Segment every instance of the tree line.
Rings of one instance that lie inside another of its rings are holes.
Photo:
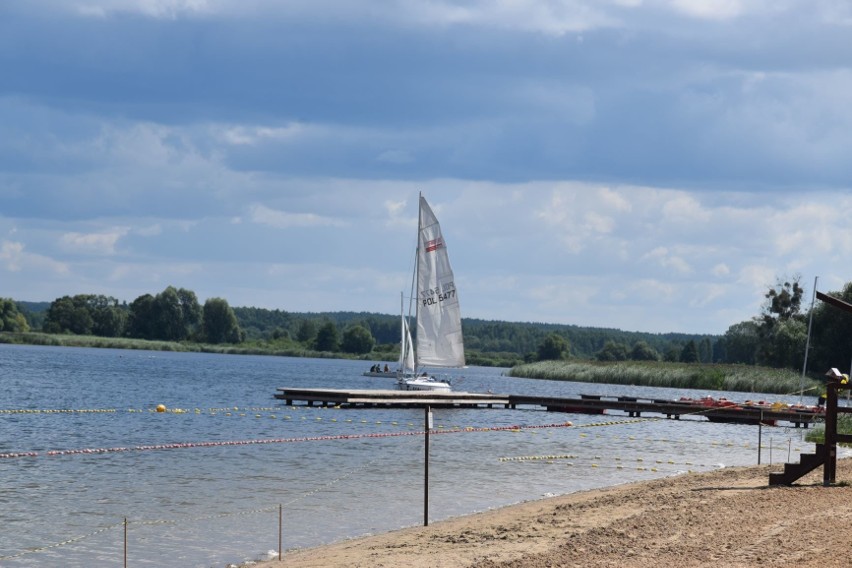
[[[813,324],[807,367],[822,370],[832,367],[847,368],[852,364],[852,315],[820,303],[811,311],[802,309],[803,291],[799,276],[769,285],[760,312],[751,319],[731,325],[724,335],[667,333],[657,334],[547,323],[494,321],[466,318],[462,322],[468,363],[508,366],[522,362],[573,358],[606,361],[665,361],[695,363],[732,363],[794,369],[803,369],[809,322]],[[247,343],[274,349],[284,348],[349,354],[395,360],[400,338],[399,316],[364,312],[301,313],[250,307],[230,307],[225,299],[213,298],[200,305],[194,291],[170,286],[158,294],[144,294],[128,304],[107,296],[86,294],[60,297],[50,303],[29,303],[0,298],[0,331],[40,330],[50,333],[67,333],[175,341],[192,341],[212,343]],[[852,304],[852,282],[830,294]]]
[[[49,304],[43,314],[34,312],[25,304],[17,310],[24,320],[23,324],[3,326],[1,331],[27,331],[38,328],[30,323],[40,322],[40,330],[46,333],[88,335],[170,341],[193,341],[209,343],[238,343],[244,340],[244,335],[232,309],[224,298],[207,299],[202,307],[195,293],[190,290],[169,286],[157,295],[147,294],[141,295],[129,304],[109,296],[90,294],[82,294],[60,297]],[[18,305],[9,300],[5,300],[4,306],[10,303]]]

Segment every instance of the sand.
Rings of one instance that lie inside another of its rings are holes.
[[[704,566],[825,568],[852,566],[852,485],[852,459],[839,460],[835,486],[823,487],[821,467],[791,487],[768,487],[769,466],[724,469],[706,473],[696,473],[549,498],[472,515],[314,548],[286,552],[282,562],[272,561],[258,564],[263,568],[398,567],[420,568],[573,567],[662,567],[679,568]]]

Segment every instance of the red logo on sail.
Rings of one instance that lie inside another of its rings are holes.
[[[444,247],[444,243],[442,238],[438,238],[433,240],[427,241],[425,245],[425,252],[432,252],[440,248]]]

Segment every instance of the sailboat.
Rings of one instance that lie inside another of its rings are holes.
[[[419,200],[418,240],[414,281],[416,289],[413,297],[415,308],[416,334],[416,349],[413,344],[407,319],[402,316],[402,343],[398,387],[402,389],[450,392],[452,387],[448,381],[436,379],[425,372],[417,373],[418,367],[463,367],[465,362],[459,300],[445,242],[438,221],[426,200],[421,193]]]

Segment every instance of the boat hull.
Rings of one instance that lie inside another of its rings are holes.
[[[451,392],[451,385],[448,383],[443,381],[439,381],[432,378],[415,378],[413,379],[403,379],[398,382],[398,387],[402,390],[421,391],[444,392]]]
[[[386,372],[382,371],[374,372],[368,371],[362,373],[362,376],[368,377],[383,378],[388,378],[397,379],[397,372],[391,371]]]

